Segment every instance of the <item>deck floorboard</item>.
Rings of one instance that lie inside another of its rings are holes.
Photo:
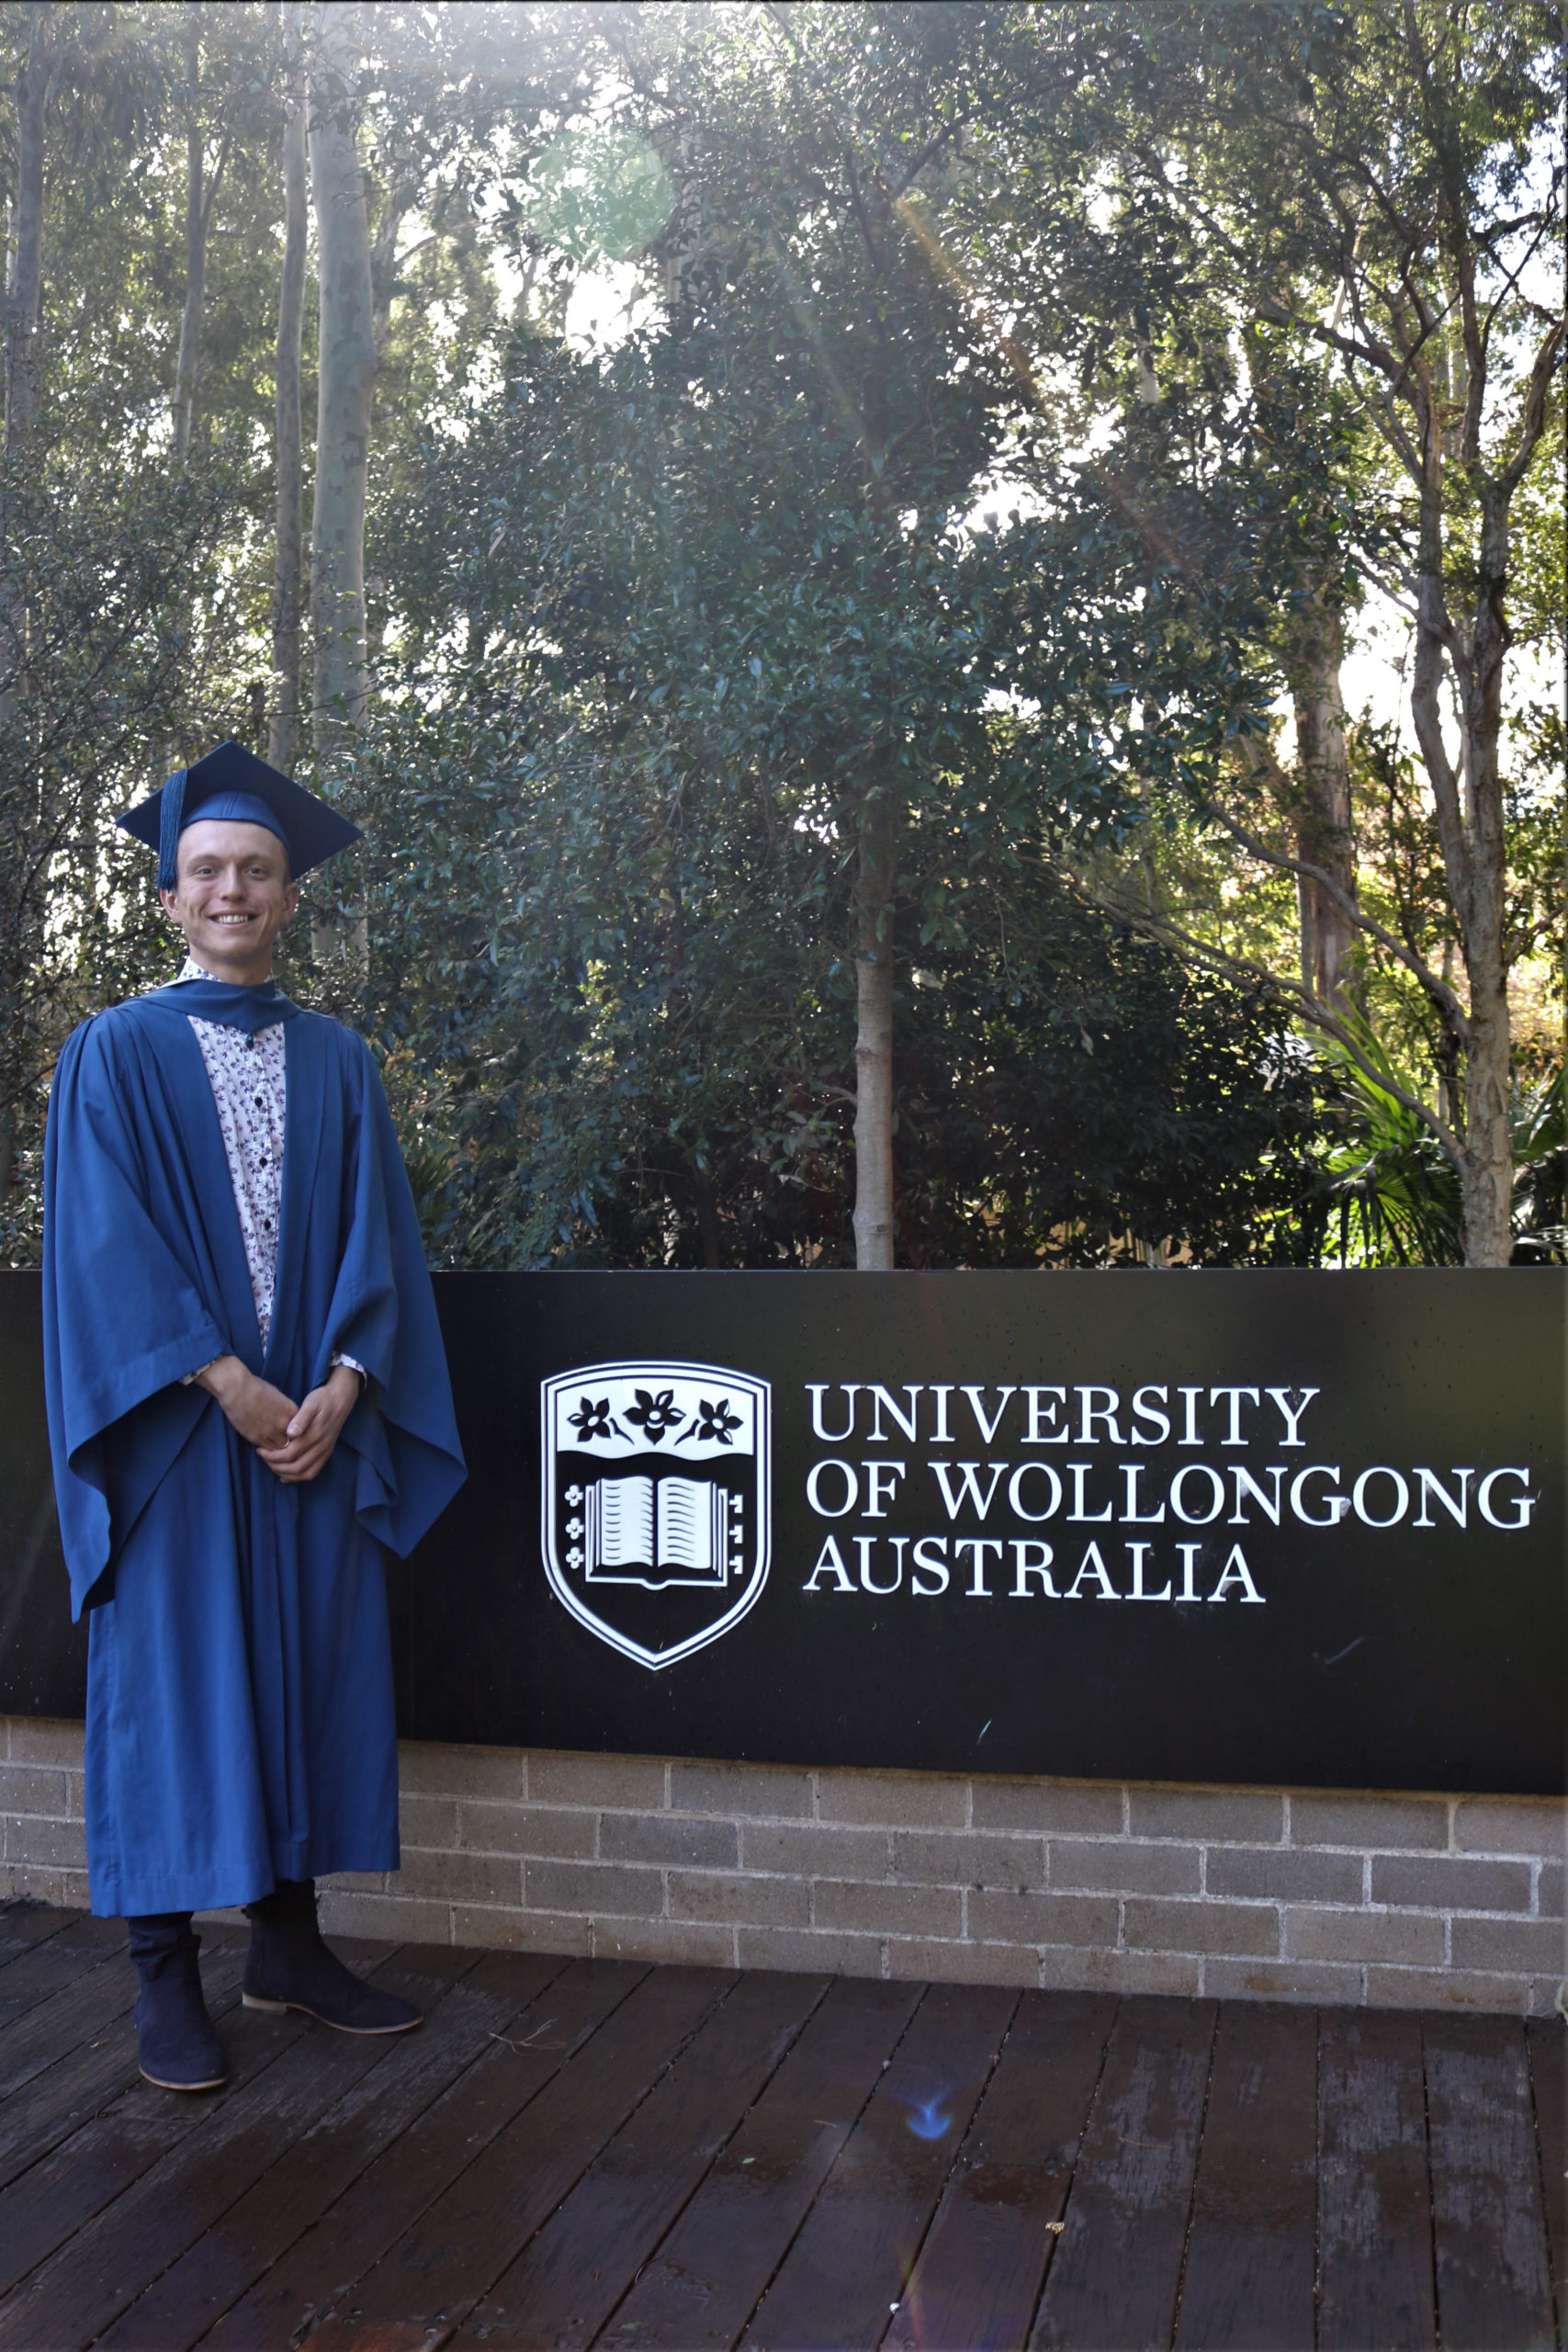
[[[1316,2252],[1317,2018],[1313,2010],[1238,2004],[1222,2006],[1202,2133],[1176,2336],[1180,2352],[1313,2352]]]
[[[1369,2346],[1484,2352],[1562,2344],[1568,2210],[1563,2022],[876,1982],[348,1942],[344,1956],[421,2001],[427,2022],[409,2036],[361,2040],[239,2006],[243,1931],[204,1930],[203,1980],[234,2071],[222,2092],[181,2098],[138,2076],[123,1930],[30,1903],[0,1913],[0,2346],[37,2352],[717,2352],[866,2347],[868,2352],[1362,2352]]]
[[[831,2344],[840,2352],[880,2345],[901,2301],[953,2161],[986,2088],[1021,1996],[1005,1990],[931,1985],[924,1996],[746,2331],[745,2345],[772,2352]]]

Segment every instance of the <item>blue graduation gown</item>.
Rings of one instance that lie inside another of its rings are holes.
[[[217,1907],[255,1900],[278,1880],[397,1867],[397,1764],[382,1547],[406,1555],[464,1479],[446,1368],[412,1197],[376,1067],[362,1039],[267,991],[204,983],[161,990],[93,1018],[70,1037],[55,1070],[46,1140],[45,1372],[56,1492],[74,1612],[90,1611],[85,1808],[92,1909],[106,1916]],[[286,1019],[286,1147],[274,1316],[265,1356],[212,1090],[188,1012],[254,1030],[282,1011]],[[229,1352],[298,1401],[327,1378],[334,1351],[354,1357],[370,1375],[327,1466],[311,1484],[283,1486],[231,1428],[213,1398],[181,1376]]]

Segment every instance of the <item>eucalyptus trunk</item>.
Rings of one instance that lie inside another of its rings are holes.
[[[319,297],[319,393],[310,552],[310,610],[313,659],[313,741],[318,772],[328,773],[341,761],[362,723],[367,693],[364,538],[367,482],[376,361],[367,202],[351,111],[352,43],[344,0],[332,0],[317,11],[323,76],[312,94],[308,140],[316,226]],[[362,966],[367,953],[362,917],[346,929],[332,922],[312,926],[312,945],[319,956],[346,944]]]
[[[1506,1266],[1512,1254],[1511,1024],[1507,991],[1506,846],[1500,764],[1502,671],[1509,638],[1502,599],[1508,561],[1510,485],[1487,481],[1483,487],[1478,596],[1470,628],[1460,637],[1447,610],[1441,567],[1441,448],[1435,432],[1427,436],[1411,714],[1433,794],[1435,818],[1465,966],[1469,1001],[1461,1037],[1464,1057],[1464,1121],[1459,1158],[1467,1265]],[[1441,688],[1445,663],[1456,648],[1461,760],[1456,770],[1444,740]]]
[[[1352,902],[1357,895],[1347,728],[1340,678],[1344,651],[1343,620],[1338,609],[1314,594],[1293,628],[1287,662],[1296,734],[1299,799],[1292,812],[1298,857],[1323,869]],[[1318,880],[1305,874],[1297,877],[1302,982],[1304,992],[1337,1008],[1345,1005],[1345,977],[1357,931],[1350,913]]]
[[[299,60],[298,8],[287,10],[288,56],[283,164],[285,236],[279,297],[275,369],[276,547],[272,620],[273,686],[267,754],[273,766],[291,773],[299,754],[304,576],[301,364],[308,223],[305,89]]]
[[[376,367],[367,196],[352,120],[347,111],[346,70],[351,62],[344,0],[332,0],[317,10],[329,83],[314,92],[308,139],[317,235],[319,300],[319,395],[310,557],[314,735],[318,759],[327,764],[361,723],[367,688],[364,639],[364,535],[372,398]]]
[[[36,410],[36,345],[39,316],[44,168],[44,115],[54,58],[43,36],[43,10],[29,10],[28,53],[15,83],[16,125],[16,193],[5,309],[6,403],[5,439],[7,450],[16,447],[29,433]]]
[[[172,415],[174,455],[176,468],[183,469],[188,455],[203,324],[208,241],[212,200],[223,168],[220,157],[209,188],[206,180],[205,142],[200,116],[200,0],[186,0],[185,34],[186,156],[186,291],[182,311]]]
[[[886,1271],[894,1266],[893,1046],[893,926],[897,830],[893,802],[885,793],[875,793],[865,800],[860,812],[855,895],[857,1006],[855,1118],[855,1204],[852,1217],[858,1271]]]

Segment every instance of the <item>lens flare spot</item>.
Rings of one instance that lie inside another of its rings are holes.
[[[908,2127],[915,2135],[924,2141],[934,2142],[944,2136],[951,2127],[951,2119],[942,2103],[945,2095],[939,2093],[930,2099],[906,2102],[909,2105]]]
[[[560,131],[532,167],[522,209],[525,223],[533,232],[581,264],[630,262],[645,252],[661,232],[673,209],[676,194],[660,154],[630,131],[609,124],[579,124]]]

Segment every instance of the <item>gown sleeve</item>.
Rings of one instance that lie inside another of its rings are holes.
[[[467,1472],[454,1413],[444,1346],[414,1204],[378,1072],[364,1041],[352,1041],[357,1115],[349,1231],[311,1383],[323,1382],[335,1355],[350,1358],[366,1374],[366,1389],[344,1426],[342,1440],[357,1456],[355,1510],[366,1530],[400,1556],[406,1556],[465,1481]]]
[[[73,1615],[79,1616],[138,1507],[183,1445],[207,1401],[203,1391],[180,1385],[183,1375],[228,1351],[229,1343],[186,1268],[181,1264],[149,1214],[141,1155],[126,1114],[127,1087],[106,1022],[100,1017],[73,1032],[56,1064],[46,1133],[43,1283],[46,1398],[61,1533],[71,1579]],[[138,1417],[135,1446],[116,1446],[113,1432],[133,1414]],[[132,1456],[135,1467],[129,1482],[118,1474]]]

